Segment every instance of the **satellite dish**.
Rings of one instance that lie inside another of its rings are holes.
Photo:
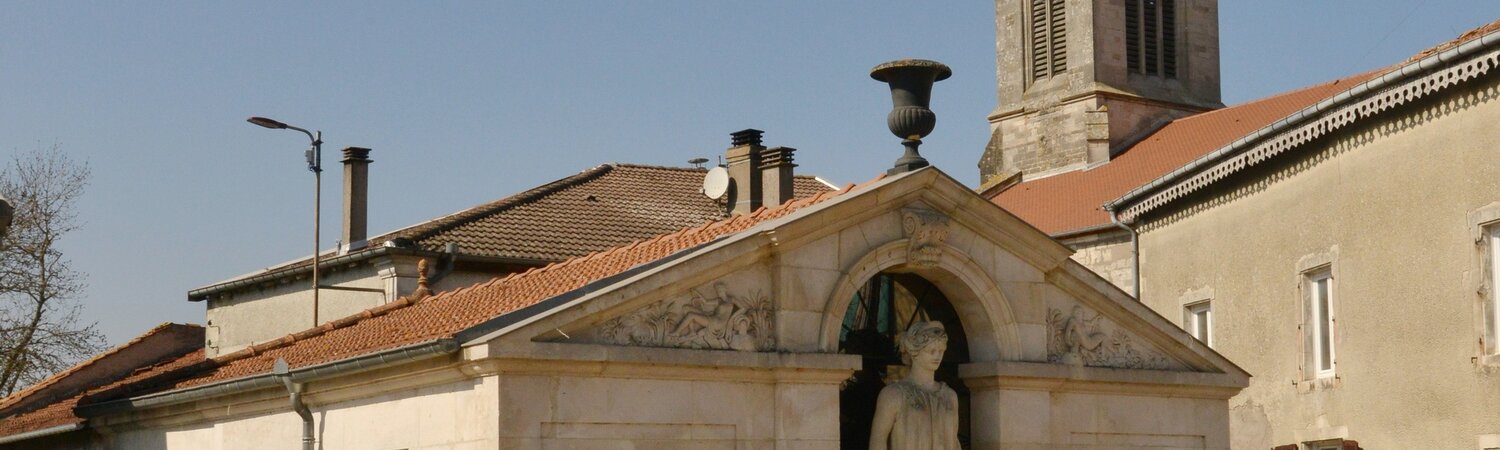
[[[727,193],[730,187],[730,177],[725,168],[721,167],[714,167],[708,171],[703,183],[702,193],[709,198],[716,199]]]

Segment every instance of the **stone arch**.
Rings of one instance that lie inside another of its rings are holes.
[[[892,270],[920,275],[938,287],[949,300],[959,314],[969,341],[970,361],[1020,360],[1023,354],[1020,333],[1012,310],[998,285],[983,269],[957,249],[945,244],[930,244],[941,249],[939,257],[929,264],[908,264],[909,239],[899,239],[880,246],[864,255],[844,271],[824,307],[819,334],[819,351],[836,354],[839,350],[839,332],[845,313],[856,291],[870,278],[883,271]]]

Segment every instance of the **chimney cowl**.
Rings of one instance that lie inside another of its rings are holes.
[[[732,146],[736,147],[749,145],[757,147],[762,146],[762,141],[763,131],[755,129],[746,129],[731,133],[732,142]]]
[[[372,162],[368,157],[371,150],[370,148],[355,147],[348,147],[342,150],[344,158],[341,162],[349,163],[350,162]]]

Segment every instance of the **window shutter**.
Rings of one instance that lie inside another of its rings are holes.
[[[1349,440],[1343,440],[1341,444],[1341,450],[1362,450],[1357,441]]]
[[[1310,353],[1307,350],[1307,336],[1303,323],[1298,323],[1296,328],[1298,333],[1299,349],[1297,353],[1299,355],[1297,367],[1298,369],[1298,380],[1303,380],[1311,378],[1307,374],[1305,367]]]
[[[1050,54],[1047,36],[1048,32],[1048,0],[1031,0],[1031,26],[1033,79],[1048,78],[1051,65],[1049,61]]]
[[[1288,445],[1274,446],[1272,450],[1298,450],[1299,445],[1295,444],[1290,444]]]
[[[1066,70],[1067,65],[1066,44],[1066,5],[1065,0],[1052,0],[1052,4],[1049,12],[1048,35],[1051,65],[1051,74],[1056,75]]]
[[[1143,0],[1126,0],[1125,5],[1126,25],[1126,40],[1127,68],[1129,72],[1138,73],[1141,71],[1140,49],[1140,11],[1139,2]]]
[[[1311,357],[1311,352],[1309,348],[1308,332],[1306,328],[1311,301],[1309,296],[1305,278],[1299,275],[1295,288],[1299,310],[1299,319],[1296,326],[1298,339],[1297,353],[1299,356],[1297,365],[1298,381],[1305,380],[1312,378],[1305,369]]]
[[[1162,40],[1162,69],[1164,77],[1176,78],[1176,53],[1175,7],[1174,0],[1161,0]]]

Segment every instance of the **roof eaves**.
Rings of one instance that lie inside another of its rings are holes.
[[[1174,170],[1103,205],[1104,210],[1111,212],[1124,212],[1122,219],[1133,220],[1152,209],[1155,205],[1145,205],[1141,200],[1179,186],[1191,175],[1199,174],[1213,165],[1246,152],[1265,140],[1284,133],[1308,120],[1318,117],[1332,109],[1363,99],[1397,83],[1426,74],[1484,50],[1500,46],[1500,31],[1493,31],[1476,39],[1389,70],[1385,74],[1366,81],[1279,120]],[[1196,190],[1187,188],[1182,194]],[[1439,86],[1446,87],[1454,84]]]
[[[304,272],[311,272],[311,264],[286,267],[275,269],[258,274],[246,276],[191,290],[187,294],[188,300],[196,302],[206,300],[208,296],[220,293],[300,274]],[[323,269],[346,264],[359,262],[383,256],[395,255],[435,256],[439,253],[422,250],[383,246],[368,248],[355,252],[320,260],[319,267]]]

